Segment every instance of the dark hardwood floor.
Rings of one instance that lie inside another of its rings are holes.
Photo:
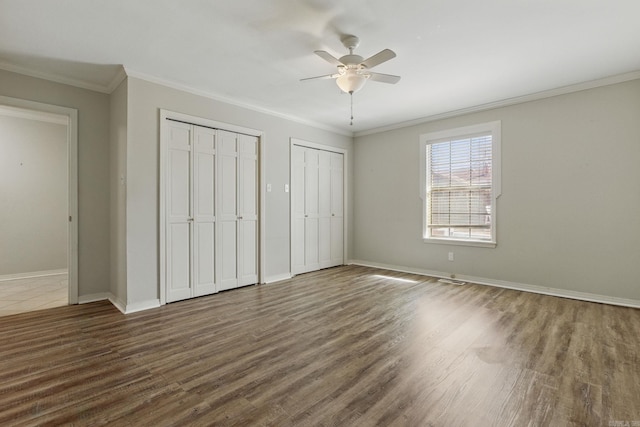
[[[590,303],[477,285],[451,286],[426,277],[355,266],[346,266],[307,274],[275,284],[248,287],[125,316],[107,302],[57,308],[0,318],[0,425],[142,425],[409,426],[581,426],[640,425],[640,310]]]

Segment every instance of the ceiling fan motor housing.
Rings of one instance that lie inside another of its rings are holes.
[[[348,66],[352,66],[350,65],[356,66],[362,62],[363,62],[364,58],[362,56],[353,54],[349,54],[349,55],[342,56],[339,60],[339,61]]]

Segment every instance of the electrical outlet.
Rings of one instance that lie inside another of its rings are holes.
[[[452,252],[448,252],[448,261],[454,261],[454,252],[450,251]]]

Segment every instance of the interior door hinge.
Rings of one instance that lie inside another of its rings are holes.
[[[69,222],[72,222],[72,217],[70,214],[69,218]]]

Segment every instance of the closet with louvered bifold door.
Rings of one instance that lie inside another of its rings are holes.
[[[297,274],[344,264],[344,218],[343,199],[344,173],[343,154],[299,145],[292,145],[291,159],[292,165],[291,171],[292,187],[291,199],[292,207],[292,273]]]
[[[167,120],[166,126],[167,138],[164,169],[165,243],[165,271],[166,301],[171,302],[209,294],[258,282],[258,206],[257,181],[258,137],[252,136],[175,121]]]

